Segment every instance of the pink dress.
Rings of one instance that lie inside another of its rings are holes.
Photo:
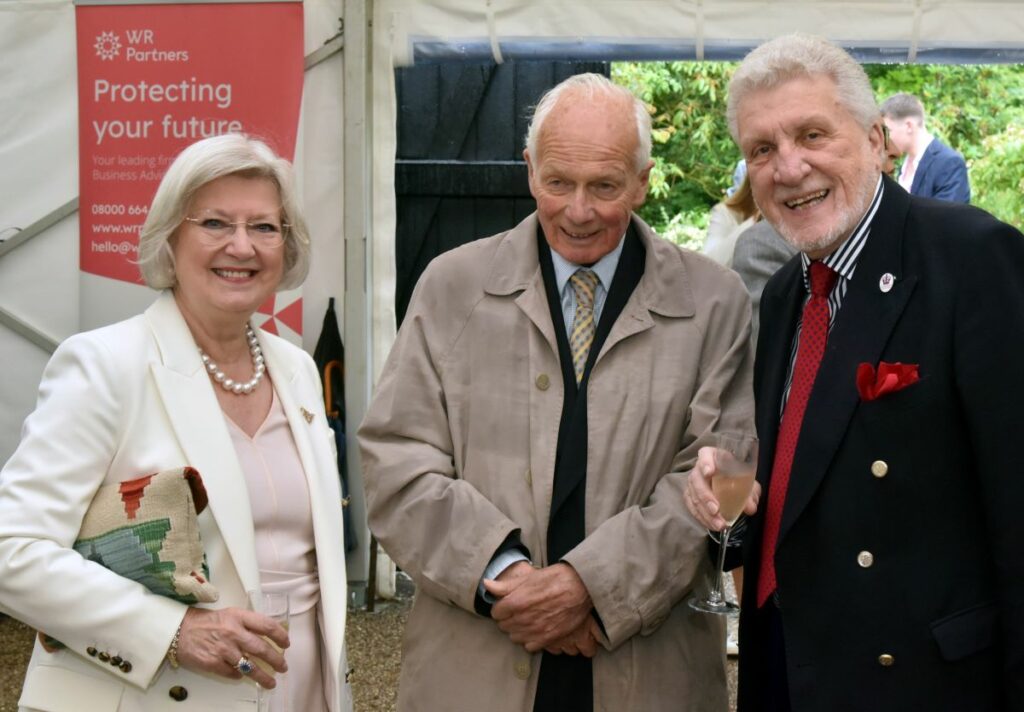
[[[275,393],[267,418],[251,438],[228,417],[229,430],[246,480],[254,523],[257,561],[262,589],[266,592],[286,592],[290,594],[289,647],[285,653],[289,672],[278,676],[278,686],[271,696],[270,710],[298,712],[327,712],[321,665],[324,656],[317,616],[320,595],[312,518],[306,476],[285,414]]]

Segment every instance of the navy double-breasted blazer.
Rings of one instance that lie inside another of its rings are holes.
[[[794,712],[853,711],[1000,712],[1024,706],[1024,415],[1024,235],[972,207],[913,197],[885,177],[882,200],[831,333],[809,401],[795,455],[775,557],[789,688]],[[805,295],[799,256],[780,269],[764,288],[755,374],[760,455],[758,477],[766,493],[780,420],[780,404],[795,330]],[[740,712],[763,710],[768,645],[754,624],[762,522],[760,512],[748,532],[740,668]],[[870,402],[859,397],[855,380],[858,364],[885,361],[919,365],[920,382]],[[880,284],[885,273],[896,278],[888,292]]]

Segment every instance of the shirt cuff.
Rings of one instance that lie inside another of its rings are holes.
[[[512,565],[520,561],[525,561],[529,562],[529,558],[516,548],[512,548],[502,552],[496,555],[491,561],[485,569],[484,573],[478,586],[478,593],[486,603],[492,604],[497,601],[486,589],[483,582],[485,580],[494,580],[505,570]]]

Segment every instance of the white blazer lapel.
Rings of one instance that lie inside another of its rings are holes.
[[[255,553],[254,529],[247,487],[220,406],[201,361],[193,338],[170,292],[165,292],[145,313],[161,352],[162,363],[152,363],[151,369],[157,389],[189,465],[200,471],[209,499],[209,506],[230,558],[245,591],[258,590],[259,579]],[[218,553],[207,548],[212,571],[220,570],[213,558]]]
[[[344,543],[339,535],[342,531],[341,495],[336,460],[328,438],[334,436],[329,431],[316,380],[303,374],[302,363],[280,348],[280,342],[260,332],[260,339],[269,372],[277,395],[288,420],[306,477],[309,492],[321,590],[321,604],[324,609],[324,635],[332,670],[336,672],[341,660],[345,615],[347,602]]]

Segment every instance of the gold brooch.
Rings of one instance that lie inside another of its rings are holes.
[[[300,407],[300,410],[307,423],[311,423],[314,417],[314,414],[303,407]]]

